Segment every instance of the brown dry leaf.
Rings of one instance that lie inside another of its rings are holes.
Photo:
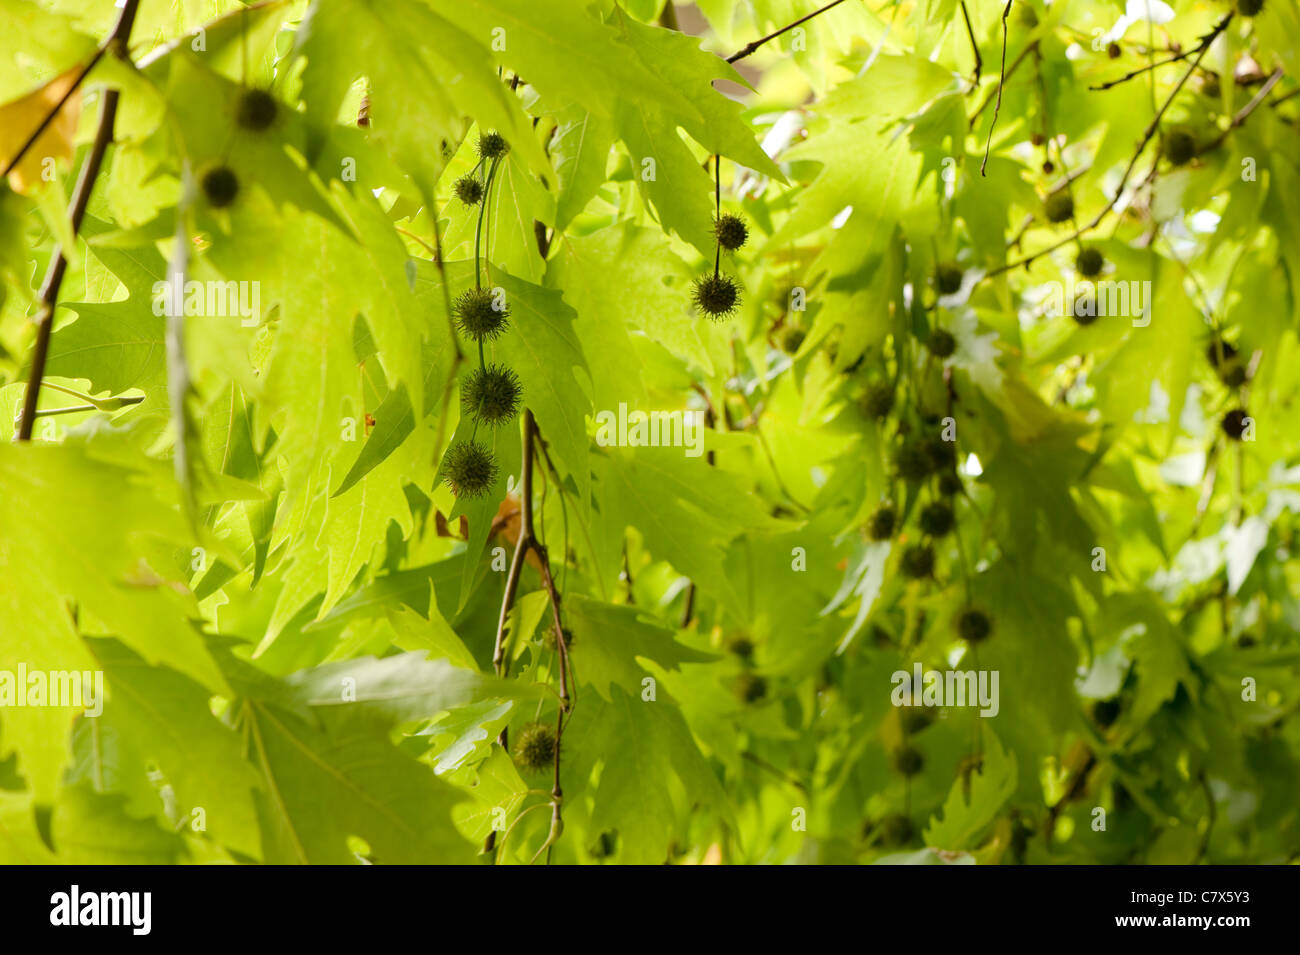
[[[0,169],[5,168],[30,136],[75,83],[83,67],[78,65],[51,80],[38,89],[0,107]],[[73,154],[73,142],[80,113],[81,91],[77,89],[68,99],[40,136],[9,175],[9,184],[16,192],[25,194],[42,181],[42,168],[47,158],[70,160]]]
[[[519,498],[514,494],[507,494],[503,500],[493,521],[489,537],[495,537],[499,535],[509,542],[511,549],[517,546],[520,533],[521,517]],[[537,570],[541,571],[541,564],[534,550],[530,548],[525,559]]]

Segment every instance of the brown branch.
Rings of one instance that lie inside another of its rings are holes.
[[[1099,85],[1093,85],[1088,88],[1092,91],[1105,91],[1146,73],[1161,66],[1181,61],[1199,52],[1200,47],[1194,47],[1163,60],[1151,62],[1116,79]]]
[[[965,0],[961,0],[961,9],[971,47],[975,60],[972,82],[972,92],[978,88],[981,79],[983,63]]]
[[[1037,41],[1025,47],[1005,70],[1005,75],[1001,77],[996,93],[999,96],[1002,86],[1011,79],[1017,69],[1033,49],[1037,46]],[[969,127],[973,128],[982,112],[995,100],[995,92],[991,91],[971,116],[968,121]]]
[[[697,589],[695,584],[692,580],[688,585],[683,612],[679,625],[679,629],[685,629],[691,622],[694,615]],[[705,419],[706,429],[713,429],[716,423],[716,412],[707,391],[699,383],[693,383],[692,387],[702,396],[706,404]],[[707,453],[706,462],[711,466],[715,464],[715,454],[711,448]]]
[[[1001,63],[994,114],[986,142],[986,150],[981,164],[980,171],[982,177],[986,176],[986,168],[991,148],[991,142],[1000,110],[1006,73],[1007,19],[1012,6],[1013,0],[1007,0],[1001,17],[1003,40],[1002,44]]]
[[[551,571],[547,548],[536,536],[532,495],[535,448],[541,437],[531,410],[524,409],[523,458],[520,485],[520,530],[511,564],[508,571],[495,640],[492,665],[498,678],[504,678],[509,670],[506,655],[506,625],[517,593],[525,558],[530,550],[538,557],[544,587],[549,595],[559,663],[560,683],[560,706],[557,716],[554,775],[552,791],[553,819],[550,841],[557,837],[562,826],[561,805],[563,793],[560,781],[560,753],[564,719],[571,709],[570,670],[567,645],[560,614],[560,594]],[[486,838],[484,848],[485,853],[495,852],[495,829]],[[503,749],[508,749],[508,730],[503,728],[497,739]]]
[[[1082,235],[1097,227],[1118,202],[1143,152],[1154,136],[1161,120],[1186,82],[1199,66],[1214,39],[1226,29],[1235,14],[1229,12],[1201,41],[1194,61],[1178,82],[1147,127],[1130,160],[1113,195],[1090,222],[1075,230],[1071,234],[1039,251],[1013,262],[1007,263],[991,270],[982,277],[981,281],[1022,266],[1027,266],[1035,260],[1067,245],[1077,242]]]
[[[26,441],[31,438],[51,338],[56,303],[67,266],[66,250],[60,244],[51,261],[42,287],[30,373],[25,391],[17,440]],[[107,90],[104,95],[100,116],[91,150],[80,171],[69,210],[69,219],[74,240],[79,230],[96,179],[100,171],[107,148],[113,139],[119,95],[117,90]],[[140,0],[126,0],[113,31],[102,47],[123,58],[127,56],[127,45]]]
[[[739,51],[727,58],[727,63],[733,63],[750,55],[759,49],[763,45],[805,22],[839,5],[845,0],[831,0],[833,1],[803,17],[765,36],[751,42]]]
[[[1231,132],[1243,125],[1248,118],[1261,104],[1275,85],[1279,82],[1283,75],[1283,70],[1279,66],[1268,78],[1248,103],[1234,115],[1227,129],[1222,132],[1215,140],[1200,151],[1208,152],[1218,148],[1224,143]]]
[[[25,155],[54,120],[70,98],[80,87],[82,83],[110,46],[113,38],[111,37],[97,47],[96,51],[55,105],[47,112],[36,128],[19,148],[0,174],[0,179],[6,178],[16,167]]]

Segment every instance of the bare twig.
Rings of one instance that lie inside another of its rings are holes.
[[[39,310],[35,319],[37,327],[32,359],[17,436],[18,441],[30,441],[51,338],[56,303],[67,266],[67,252],[60,244],[51,261],[42,287]],[[115,90],[107,90],[104,94],[99,120],[91,150],[80,171],[69,210],[69,218],[74,239],[79,230],[96,179],[100,171],[108,146],[113,139],[119,93]],[[140,0],[126,0],[113,31],[103,46],[126,58],[127,45]]]
[[[972,92],[978,88],[981,79],[983,62],[973,30],[968,9],[965,0],[961,0],[961,9],[971,47],[975,60],[972,82]]]
[[[517,593],[525,557],[530,550],[537,556],[544,586],[550,599],[553,627],[559,661],[560,682],[552,794],[553,816],[551,833],[544,848],[549,850],[562,827],[561,805],[563,794],[560,779],[560,754],[564,720],[572,706],[570,687],[570,668],[567,644],[560,614],[560,594],[551,571],[547,548],[536,536],[532,495],[535,446],[540,437],[532,412],[526,409],[524,413],[523,444],[523,459],[520,483],[520,532],[508,574],[499,617],[493,655],[494,672],[503,679],[509,670],[506,655],[506,624]],[[493,853],[495,845],[495,830],[485,839],[484,852]],[[503,748],[508,748],[507,730],[503,728],[497,740]]]
[[[1268,78],[1248,103],[1234,115],[1227,129],[1222,132],[1214,141],[1203,148],[1200,152],[1207,152],[1218,148],[1224,143],[1231,132],[1243,125],[1248,118],[1261,104],[1275,85],[1281,80],[1284,71],[1279,66]]]
[[[1067,245],[1077,242],[1082,235],[1097,227],[1118,202],[1143,152],[1154,136],[1165,113],[1204,57],[1214,39],[1226,29],[1235,14],[1230,12],[1201,40],[1195,59],[1161,106],[1146,129],[1129,162],[1113,195],[1091,221],[1075,230],[1071,234],[1039,251],[991,270],[982,277],[981,281],[1022,266],[1027,266],[1035,260]]]
[[[969,118],[968,123],[969,127],[973,128],[979,117],[1000,93],[1003,85],[1010,80],[1018,68],[1036,46],[1036,42],[1028,45],[1018,54],[1009,67],[1006,67],[996,90],[989,93]]]
[[[1200,47],[1194,47],[1163,60],[1151,62],[1128,73],[1116,79],[1102,84],[1089,86],[1090,91],[1105,91],[1146,73],[1161,66],[1181,61],[1199,52]]]
[[[114,38],[110,38],[98,46],[94,54],[78,74],[71,85],[60,97],[58,101],[45,115],[35,129],[19,148],[15,155],[10,159],[0,174],[0,180],[8,176],[58,115],[71,97],[80,87],[82,83],[112,43]]]
[[[986,168],[991,148],[991,142],[996,125],[1002,100],[1003,87],[1005,82],[1006,70],[1007,20],[1012,6],[1013,0],[1007,0],[1001,17],[1003,40],[1002,44],[1001,61],[997,94],[993,117],[986,142],[986,148],[980,169],[981,177],[986,176]]]
[[[749,56],[765,44],[807,21],[839,5],[845,0],[831,0],[833,1],[803,17],[790,23],[767,35],[751,42],[739,51],[727,58],[727,63],[732,63]]]

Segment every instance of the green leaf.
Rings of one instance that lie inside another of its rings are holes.
[[[116,640],[92,640],[89,646],[105,673],[111,698],[101,719],[135,755],[137,760],[157,764],[176,799],[173,815],[189,830],[201,816],[203,829],[218,843],[249,857],[260,858],[261,852],[254,792],[259,782],[243,755],[242,740],[213,716],[209,705],[210,691],[171,669],[150,666]],[[102,768],[92,767],[93,774],[102,779]]]
[[[926,844],[937,849],[951,851],[976,848],[981,834],[994,819],[1017,788],[1018,768],[1015,754],[1004,749],[994,733],[985,727],[982,735],[983,743],[982,761],[978,770],[973,770],[966,779],[959,778],[954,783],[942,810],[942,817],[935,815],[925,833]]]
[[[695,650],[676,642],[672,631],[654,623],[652,618],[632,607],[618,607],[580,596],[565,602],[565,616],[573,631],[574,640],[570,656],[580,681],[594,687],[607,700],[611,700],[611,688],[616,687],[633,696],[640,693],[642,681],[649,673],[638,661],[643,658],[672,670],[683,662],[699,662],[714,659],[711,655]]]
[[[484,676],[473,671],[454,666],[445,660],[430,660],[424,653],[412,652],[382,658],[366,657],[334,662],[290,675],[285,681],[292,691],[292,697],[313,709],[329,708],[337,721],[355,718],[387,726],[431,718],[444,711],[489,699],[535,699],[541,694],[537,688]]]
[[[273,864],[352,864],[359,861],[349,847],[349,837],[364,839],[371,861],[386,864],[461,864],[472,860],[473,848],[452,827],[451,810],[459,798],[455,790],[440,781],[430,768],[407,756],[377,733],[355,722],[321,731],[273,705],[247,700],[240,715],[249,734],[264,795],[261,801],[266,861]]]
[[[658,864],[664,862],[670,841],[682,830],[691,808],[699,803],[724,812],[725,797],[716,777],[699,751],[677,707],[665,701],[646,701],[613,685],[608,700],[590,699],[577,709],[571,724],[579,766],[601,763],[600,779],[594,794],[595,805],[591,817],[592,831],[617,830],[622,848],[619,861],[628,864]]]

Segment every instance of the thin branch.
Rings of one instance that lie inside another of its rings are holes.
[[[1226,29],[1235,14],[1229,12],[1201,41],[1194,61],[1178,82],[1147,127],[1130,160],[1113,195],[1090,222],[1075,230],[1069,235],[1037,252],[991,270],[982,277],[981,281],[1030,263],[1067,245],[1077,242],[1082,235],[1097,227],[1104,218],[1117,204],[1143,152],[1154,136],[1164,115],[1186,82],[1199,66],[1214,39]]]
[[[751,42],[739,51],[726,59],[729,64],[749,56],[765,44],[807,21],[839,5],[845,0],[833,0],[833,1],[805,16],[765,36]]]
[[[978,88],[981,79],[983,62],[975,36],[965,0],[961,0],[961,9],[975,61],[972,82],[972,92]]]
[[[494,671],[499,678],[505,678],[508,668],[506,653],[506,624],[517,593],[525,557],[530,549],[536,554],[540,566],[543,584],[549,596],[558,657],[560,682],[552,792],[553,817],[551,833],[544,848],[549,850],[562,827],[561,805],[563,794],[560,778],[560,754],[564,721],[572,706],[568,649],[560,614],[560,594],[551,571],[547,547],[536,536],[532,495],[535,447],[540,437],[532,411],[525,408],[523,435],[523,459],[520,484],[520,532],[508,574],[499,617],[493,655]],[[485,839],[484,852],[493,853],[495,845],[495,830]],[[507,730],[503,728],[497,740],[503,748],[508,748]]]
[[[36,142],[58,115],[71,97],[80,87],[82,83],[107,50],[112,40],[111,38],[98,46],[94,54],[76,77],[72,84],[62,95],[57,102],[45,115],[36,128],[24,142],[0,174],[0,179],[6,178],[17,166],[24,156]]]
[[[1002,30],[1002,43],[1001,62],[994,114],[986,142],[986,150],[981,164],[980,171],[982,177],[986,176],[986,168],[991,148],[991,143],[1000,110],[1006,73],[1007,19],[1012,6],[1013,0],[1008,0],[1001,16]]]
[[[1181,61],[1199,52],[1199,47],[1194,47],[1163,60],[1151,62],[1128,73],[1116,79],[1102,84],[1089,86],[1090,91],[1105,91],[1146,73],[1161,66]]]
[[[1283,69],[1279,66],[1268,78],[1248,103],[1235,114],[1228,127],[1211,143],[1200,152],[1207,152],[1216,149],[1222,145],[1232,131],[1242,126],[1249,117],[1261,104],[1275,85],[1279,82],[1283,75]]]
[[[968,121],[969,127],[973,128],[982,112],[994,101],[996,95],[1000,95],[1001,89],[1005,82],[1010,80],[1018,68],[1037,44],[1035,42],[1026,46],[1005,70],[1005,74],[1001,78],[996,91],[991,91],[984,99],[980,105],[970,117]]]
[[[60,244],[51,262],[42,287],[31,369],[25,392],[17,440],[28,441],[32,435],[41,386],[44,375],[58,296],[67,267],[66,252]],[[78,233],[96,179],[99,173],[109,144],[113,139],[119,95],[117,90],[107,90],[104,94],[100,116],[93,144],[78,177],[69,211],[69,218],[74,239]],[[113,31],[104,46],[125,59],[129,38],[140,0],[126,0]]]
[[[697,591],[695,581],[690,581],[688,585],[681,619],[679,625],[680,630],[689,626],[694,616]],[[710,397],[706,389],[698,383],[692,383],[693,389],[702,396],[706,405],[705,418],[705,424],[706,430],[712,430],[716,423],[716,413]],[[713,466],[715,462],[715,452],[710,448],[706,458],[708,465]]]

